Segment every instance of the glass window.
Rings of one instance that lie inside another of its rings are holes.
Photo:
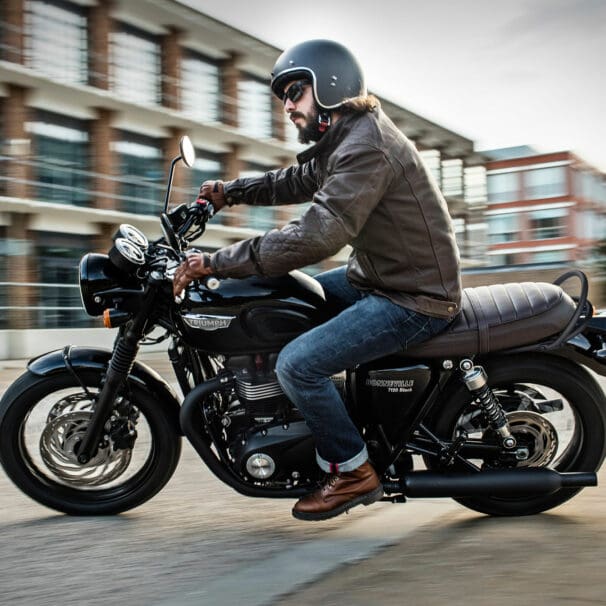
[[[461,159],[453,159],[451,160],[444,160],[442,163],[442,191],[445,196],[454,196],[463,197],[463,164]]]
[[[220,96],[221,88],[219,67],[201,56],[191,51],[186,51],[182,60],[181,81],[181,108],[184,114],[200,122],[219,122],[221,118],[220,105]]]
[[[189,174],[190,188],[189,193],[194,197],[198,195],[200,186],[204,181],[221,179],[223,175],[223,164],[220,156],[204,151],[197,150],[194,166],[190,169]],[[213,224],[223,223],[230,210],[226,207],[212,219]]]
[[[524,174],[524,187],[526,199],[539,199],[566,195],[568,191],[566,180],[566,167],[561,166],[525,171]]]
[[[487,195],[486,174],[485,166],[474,166],[465,168],[464,174],[465,184],[465,201],[471,204],[475,203],[486,202]]]
[[[252,79],[244,79],[238,81],[238,118],[239,128],[247,135],[254,138],[265,139],[271,138],[272,134],[272,109],[271,90],[267,83]]]
[[[270,206],[260,206],[256,207],[248,207],[248,219],[246,227],[264,232],[276,227],[275,207]],[[240,178],[253,177],[257,177],[262,175],[270,169],[266,167],[252,163],[248,163],[245,170],[240,173]]]
[[[26,3],[25,21],[26,25],[27,65],[61,82],[76,83],[86,83],[88,78],[87,39],[87,20],[83,9],[74,5],[54,0],[31,0]]]
[[[111,68],[112,90],[119,96],[128,101],[150,105],[159,103],[161,91],[161,63],[160,44],[154,36],[127,25],[122,25],[120,29],[111,33]]]
[[[37,324],[40,328],[85,327],[95,324],[83,310],[78,285],[78,266],[81,258],[88,250],[90,245],[88,239],[78,235],[38,232],[37,236],[36,249],[36,258],[39,269],[40,283],[38,287],[38,300],[40,305],[37,312],[38,319]]]
[[[153,138],[131,133],[122,132],[111,147],[118,154],[120,173],[120,186],[121,210],[128,212],[144,214],[159,214],[163,206],[165,189],[163,166],[163,156],[159,143]]]
[[[544,239],[557,238],[566,236],[566,221],[569,211],[565,208],[549,209],[537,211],[530,213],[530,222],[532,239],[539,240]]]
[[[489,237],[489,244],[496,244],[515,241],[520,239],[518,234],[519,230],[518,214],[501,214],[488,217]]]
[[[35,121],[26,124],[26,129],[32,136],[32,145],[35,155],[33,168],[35,196],[40,200],[74,205],[85,206],[90,203],[89,180],[88,130],[86,122],[47,112],[38,111]]]
[[[487,185],[488,203],[494,203],[514,201],[520,199],[519,186],[519,172],[506,173],[488,174],[487,179]]]
[[[520,255],[513,253],[506,253],[502,254],[491,254],[488,258],[490,266],[509,266],[518,264]]]
[[[204,181],[221,179],[223,174],[223,165],[220,157],[211,153],[197,150],[196,155],[196,159],[194,165],[190,170],[191,180],[191,187],[197,190]]]
[[[540,251],[532,254],[529,262],[536,263],[542,263],[557,262],[568,261],[568,250],[554,250],[552,251]]]

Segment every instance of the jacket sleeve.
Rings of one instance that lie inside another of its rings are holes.
[[[351,241],[361,230],[370,214],[381,199],[393,179],[393,170],[381,150],[357,144],[340,153],[322,188],[313,196],[313,203],[300,220],[294,221],[279,229],[272,230],[262,236],[233,244],[216,252],[211,259],[211,266],[216,274],[225,277],[244,277],[252,275],[280,276],[292,270],[316,263],[335,254]]]
[[[316,174],[316,162],[314,160],[300,165],[292,166],[288,168],[271,171],[259,177],[243,178],[223,183],[226,201],[229,206],[242,203],[246,204],[264,206],[302,203],[310,201],[318,186],[318,182]]]

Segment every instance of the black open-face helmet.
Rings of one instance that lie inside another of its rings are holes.
[[[319,39],[302,42],[283,52],[276,62],[272,72],[271,88],[276,96],[282,100],[285,88],[289,81],[304,79],[308,80],[312,83],[314,97],[320,108],[327,110],[338,108],[345,100],[366,94],[366,89],[363,71],[357,60],[347,48],[336,42],[328,40]]]

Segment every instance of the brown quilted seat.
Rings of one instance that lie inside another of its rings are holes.
[[[407,348],[406,356],[423,357],[440,357],[466,355],[502,350],[530,344],[546,339],[557,334],[567,325],[575,310],[576,304],[560,287],[553,284],[525,282],[502,284],[463,289],[462,311],[446,331],[426,342]]]

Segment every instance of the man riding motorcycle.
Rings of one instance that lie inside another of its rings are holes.
[[[369,505],[383,496],[381,483],[368,459],[367,449],[330,376],[341,371],[395,352],[427,339],[446,328],[461,308],[461,287],[458,252],[452,223],[442,194],[414,146],[383,112],[377,99],[367,94],[363,72],[356,58],[343,46],[330,40],[311,40],[293,46],[280,55],[272,71],[271,89],[284,103],[285,111],[299,131],[299,141],[316,143],[297,156],[298,165],[269,172],[260,177],[204,182],[200,189],[200,197],[211,201],[217,211],[229,204],[272,205],[313,202],[300,219],[264,235],[230,245],[211,254],[191,254],[175,273],[174,292],[178,295],[191,281],[210,275],[237,278],[253,275],[278,276],[332,256],[348,244],[353,248],[347,265],[315,276],[339,314],[292,341],[281,350],[275,369],[280,386],[301,413],[314,435],[318,465],[328,474],[320,489],[300,499],[293,508],[294,517],[305,520],[329,519],[359,504]]]

